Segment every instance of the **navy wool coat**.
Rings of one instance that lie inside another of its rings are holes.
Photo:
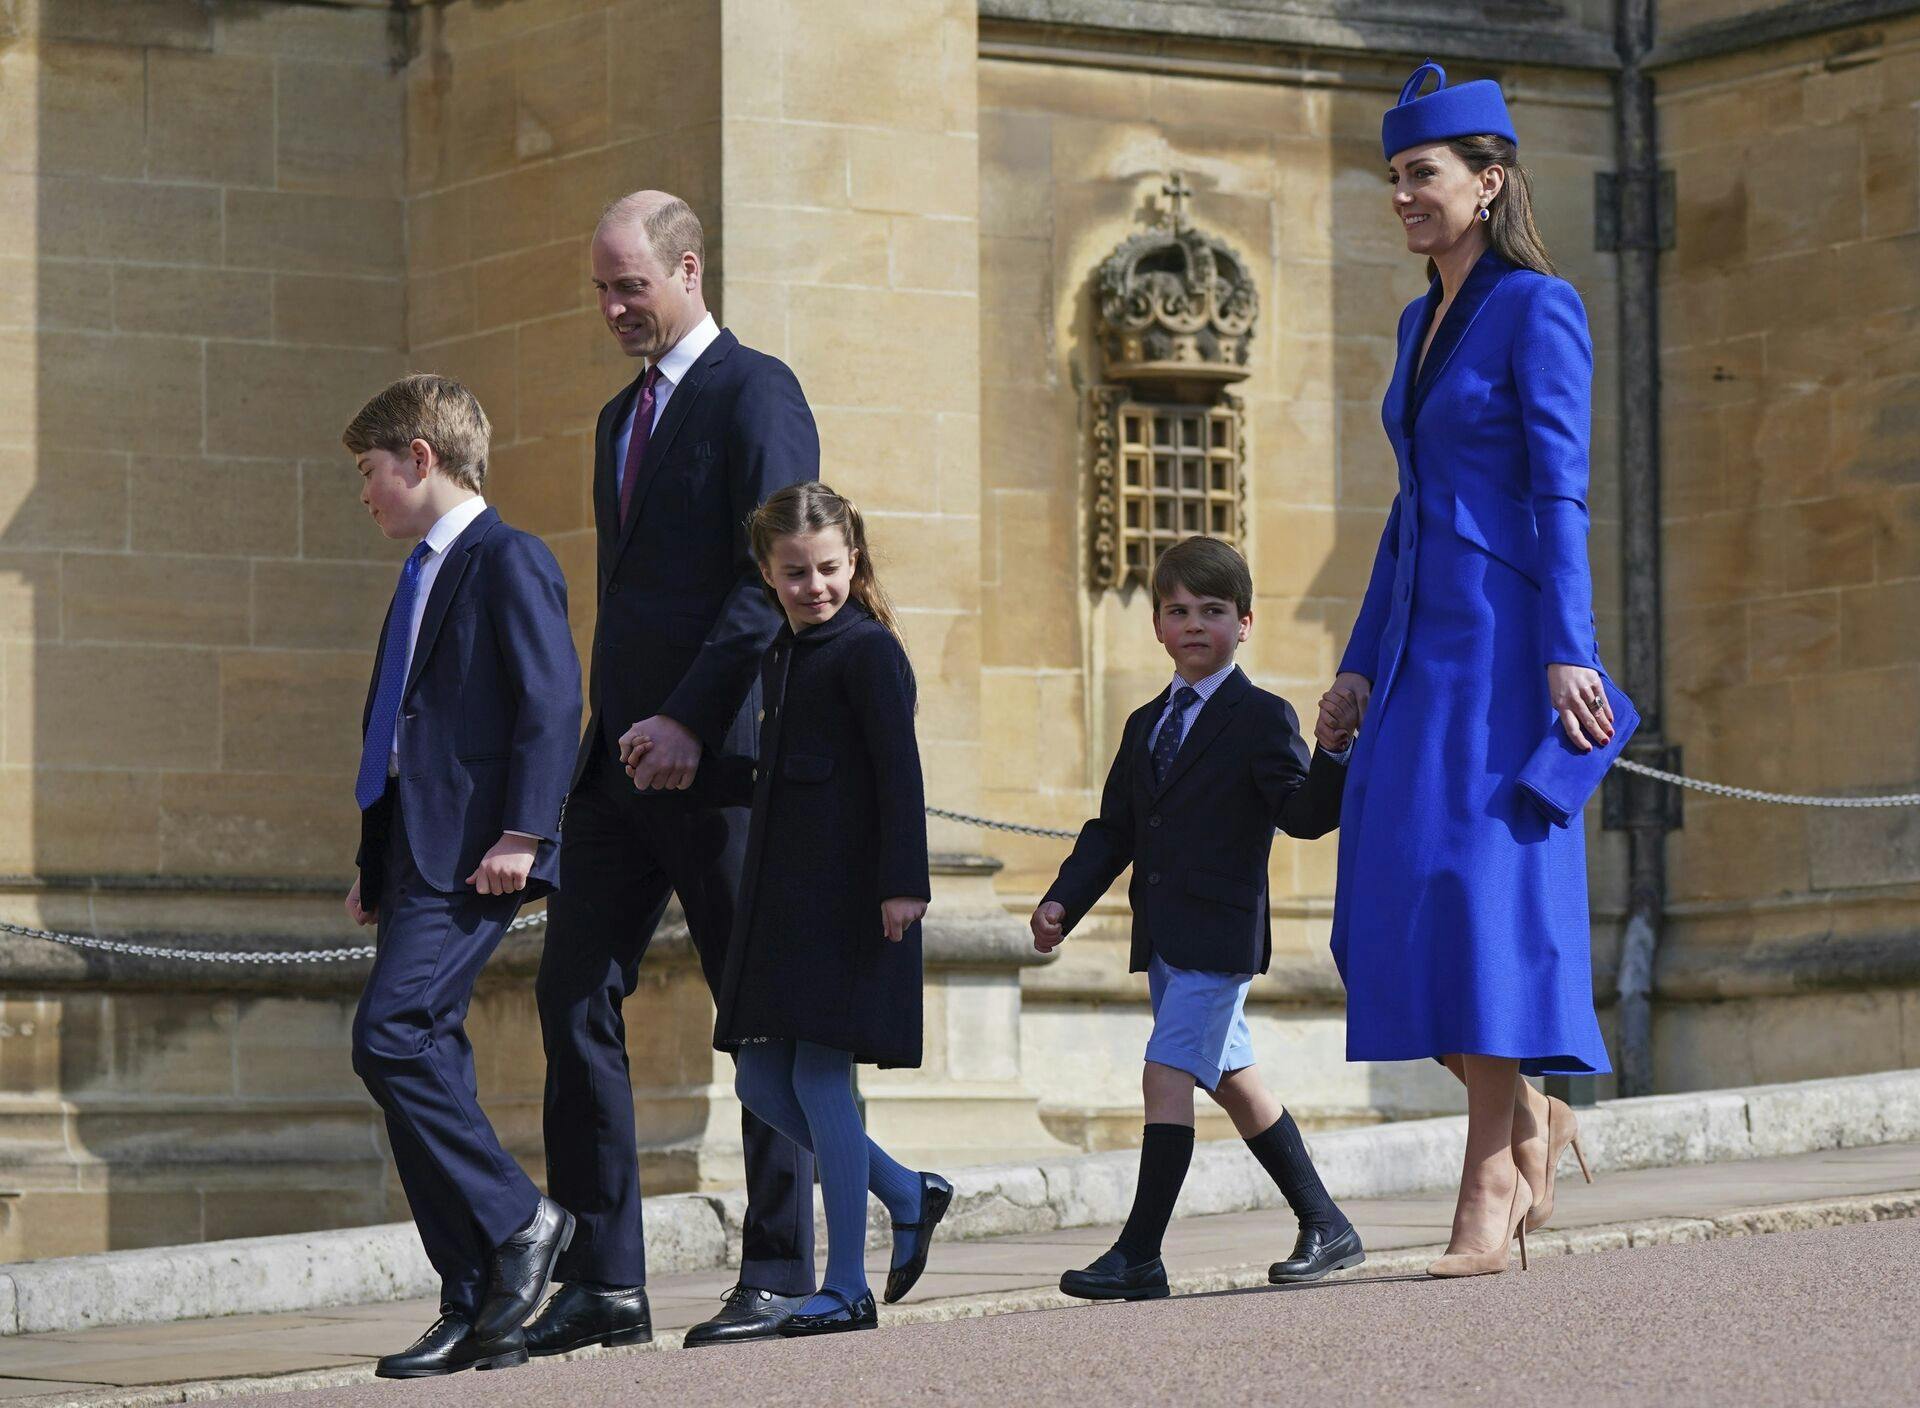
[[[1130,863],[1134,869],[1128,892],[1133,914],[1130,970],[1145,971],[1154,954],[1173,967],[1241,974],[1267,971],[1271,952],[1267,873],[1274,829],[1305,840],[1320,837],[1338,826],[1346,767],[1323,755],[1308,756],[1293,708],[1282,698],[1257,688],[1238,668],[1223,681],[1192,722],[1163,783],[1153,781],[1151,737],[1169,699],[1166,690],[1130,716],[1103,794],[1099,816],[1087,822],[1045,899],[1063,904],[1069,933]]]
[[[805,1040],[852,1053],[859,1062],[898,1067],[918,1067],[922,1054],[922,939],[918,923],[897,943],[885,938],[879,909],[883,898],[930,897],[923,782],[914,729],[915,686],[907,655],[894,635],[852,600],[829,621],[797,633],[783,625],[766,654],[762,671],[763,720],[757,766],[744,780],[736,770],[726,791],[751,785],[753,807],[740,901],[718,1005],[714,1045],[727,1050],[759,1037]]]
[[[552,553],[539,538],[508,526],[488,507],[452,543],[427,599],[396,726],[402,767],[384,799],[362,814],[362,895],[379,896],[391,796],[397,787],[417,868],[427,882],[442,893],[459,893],[487,850],[509,829],[540,837],[523,901],[539,900],[558,883],[557,845],[581,707],[579,665],[568,624],[566,582]],[[388,631],[399,628],[390,606],[378,643],[362,721],[363,738],[370,718]]]

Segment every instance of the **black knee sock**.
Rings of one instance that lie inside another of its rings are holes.
[[[1117,1243],[1136,1265],[1160,1257],[1163,1238],[1191,1161],[1194,1143],[1194,1129],[1187,1125],[1153,1123],[1145,1125],[1135,1201]]]
[[[1312,1162],[1298,1128],[1289,1112],[1284,1111],[1280,1119],[1267,1129],[1244,1141],[1278,1186],[1302,1225],[1317,1225],[1336,1233],[1348,1227],[1348,1221],[1327,1192]]]

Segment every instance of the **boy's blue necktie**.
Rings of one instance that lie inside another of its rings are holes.
[[[423,540],[406,559],[394,594],[377,687],[363,743],[363,751],[355,788],[355,799],[363,811],[378,802],[386,790],[389,761],[407,670],[413,606],[422,567],[432,548]]]
[[[1189,686],[1183,686],[1172,695],[1173,712],[1165,719],[1155,742],[1152,758],[1156,786],[1163,784],[1169,769],[1183,741],[1186,710],[1199,700],[1197,692]]]

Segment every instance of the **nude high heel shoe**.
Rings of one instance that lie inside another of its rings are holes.
[[[1577,1122],[1570,1107],[1564,1101],[1548,1096],[1548,1150],[1545,1171],[1544,1186],[1527,1216],[1525,1231],[1537,1231],[1547,1223],[1554,1209],[1557,1166],[1570,1145],[1573,1150],[1585,1180],[1589,1185],[1594,1181],[1581,1146]]]
[[[1430,1277],[1453,1278],[1502,1273],[1508,1269],[1509,1261],[1508,1242],[1518,1237],[1522,1269],[1528,1269],[1526,1242],[1526,1225],[1532,1201],[1532,1189],[1516,1168],[1516,1184],[1509,1212],[1509,1231],[1496,1250],[1483,1253],[1462,1253],[1445,1255],[1430,1264],[1426,1271]]]

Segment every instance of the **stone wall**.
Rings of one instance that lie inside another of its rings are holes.
[[[6,634],[0,874],[19,876],[317,877],[338,875],[354,822],[337,783],[357,752],[354,702],[365,685],[365,645],[391,588],[391,551],[365,521],[337,435],[346,415],[402,367],[403,194],[394,29],[382,11],[255,5],[48,5],[25,13],[1,51],[0,340],[0,627]]]
[[[1662,264],[1663,455],[1669,734],[1695,775],[1790,792],[1915,791],[1920,779],[1920,243],[1920,17],[1685,66],[1660,75],[1661,160],[1677,173],[1678,245]],[[1657,989],[1656,1086],[1661,1090],[1875,1070],[1920,1058],[1920,979],[1912,940],[1920,902],[1920,830],[1911,811],[1814,812],[1689,796],[1684,829],[1670,838],[1670,916]]]

